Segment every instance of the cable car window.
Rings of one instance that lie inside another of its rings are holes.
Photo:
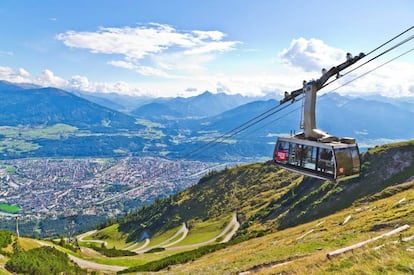
[[[353,174],[361,173],[360,172],[360,161],[359,152],[357,148],[358,147],[353,147],[355,148],[351,148],[352,161],[353,165]]]
[[[334,168],[333,159],[333,153],[331,149],[321,148],[320,150],[318,164],[318,170],[322,172],[333,174],[333,166]]]
[[[301,152],[301,145],[293,143],[290,143],[289,157],[288,162],[289,160],[289,164],[296,166],[300,166]]]
[[[360,172],[358,171],[354,171],[354,167],[353,154],[352,155],[353,148],[341,148],[339,149],[335,149],[335,154],[337,165],[337,176],[339,177],[344,176],[348,176],[355,175],[353,174]]]
[[[302,152],[302,167],[313,170],[317,169],[316,168],[316,162],[317,148],[316,148],[312,146],[303,145]]]

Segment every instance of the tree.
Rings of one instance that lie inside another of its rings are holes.
[[[21,253],[23,251],[19,242],[18,238],[16,238],[12,245],[13,251],[13,253],[17,255]]]

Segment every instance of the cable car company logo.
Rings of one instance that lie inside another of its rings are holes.
[[[276,160],[279,161],[285,161],[287,159],[287,155],[286,151],[282,150],[278,150],[280,151],[277,151],[276,156]]]

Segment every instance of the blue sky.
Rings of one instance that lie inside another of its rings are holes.
[[[93,92],[114,92],[137,95],[166,96],[191,96],[206,91],[248,95],[281,94],[285,90],[298,89],[303,79],[319,78],[321,68],[337,65],[345,60],[345,53],[367,52],[414,24],[414,0],[381,1],[262,1],[185,1],[67,0],[29,0],[23,1],[1,0],[0,7],[0,79],[15,82],[26,82],[72,90],[83,90]],[[414,51],[337,91],[346,94],[380,94],[392,96],[414,96]],[[414,47],[414,39],[396,50],[370,63],[341,81],[347,81]],[[404,37],[414,35],[413,30]]]

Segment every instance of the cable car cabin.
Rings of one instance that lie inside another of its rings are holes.
[[[357,144],[348,144],[340,142],[319,142],[295,138],[279,138],[276,144],[273,157],[275,164],[286,169],[312,177],[328,180],[346,179],[359,176],[360,172],[360,161],[359,150]]]

